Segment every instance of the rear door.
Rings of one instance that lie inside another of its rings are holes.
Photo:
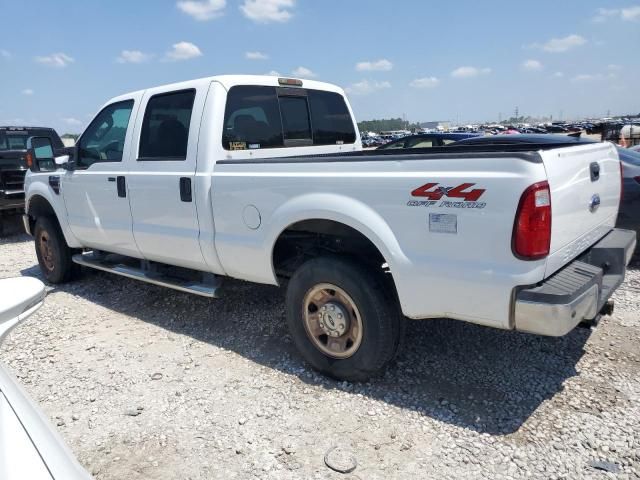
[[[194,192],[197,149],[203,108],[210,82],[191,82],[182,86],[162,87],[145,91],[135,132],[136,142],[136,158],[127,177],[135,241],[146,259],[188,268],[203,269],[205,264],[199,243],[199,225]]]
[[[92,121],[78,141],[76,168],[61,175],[61,189],[71,230],[84,246],[135,257],[140,255],[132,233],[132,220],[126,188],[126,175],[133,138],[132,127],[135,121],[136,113],[142,94],[138,93],[117,100],[105,107]]]
[[[542,151],[541,154],[550,186],[552,211],[552,233],[550,253],[547,268],[547,274],[552,273],[585,250],[608,232],[614,227],[619,205],[621,185],[620,163],[614,146],[608,143],[595,143],[586,145]]]

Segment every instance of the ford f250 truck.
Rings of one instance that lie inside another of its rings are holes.
[[[139,91],[114,98],[102,108],[67,155],[55,158],[47,139],[32,137],[28,157],[26,230],[33,233],[38,260],[44,276],[53,284],[71,279],[80,265],[208,297],[223,295],[222,277],[286,286],[286,318],[291,335],[304,358],[319,371],[339,379],[362,381],[381,371],[395,355],[401,342],[405,319],[451,318],[493,327],[556,336],[567,334],[580,322],[597,320],[602,313],[611,313],[610,296],[622,281],[636,241],[634,232],[614,229],[620,196],[620,163],[612,144],[570,145],[560,144],[448,147],[409,150],[361,151],[361,140],[348,102],[340,88],[316,81],[256,76],[217,76]]]

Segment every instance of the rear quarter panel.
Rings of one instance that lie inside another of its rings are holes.
[[[277,159],[262,162],[217,162],[213,176],[212,200],[216,227],[216,250],[227,274],[238,278],[265,283],[277,283],[272,264],[272,249],[279,234],[291,224],[304,219],[327,219],[342,222],[364,233],[379,249],[391,267],[404,314],[413,318],[450,317],[503,328],[510,327],[511,294],[514,286],[535,283],[543,278],[545,261],[523,262],[512,255],[511,242],[515,213],[521,193],[531,184],[546,179],[542,164],[502,154],[482,157],[418,156],[414,154],[356,159]],[[444,187],[455,187],[465,183],[474,183],[473,189],[485,190],[472,209],[470,203],[456,198],[444,198],[431,204],[419,203],[427,199],[413,196],[411,192],[429,182]],[[455,216],[458,233],[440,233],[429,230],[429,214],[446,214]],[[248,228],[243,219],[245,209],[253,206],[260,212],[261,224],[257,229]]]

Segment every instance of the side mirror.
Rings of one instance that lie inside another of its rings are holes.
[[[68,170],[73,169],[73,164],[70,155],[63,155],[60,157],[56,157],[50,137],[40,136],[42,137],[30,137],[27,141],[27,153],[26,157],[27,165],[34,171],[44,170],[49,171],[54,170],[58,167]]]
[[[70,155],[63,155],[54,158],[55,164],[63,168],[70,162]]]
[[[0,279],[0,345],[10,330],[32,314],[43,304],[45,296],[45,286],[40,280],[30,277],[20,277],[14,278]]]

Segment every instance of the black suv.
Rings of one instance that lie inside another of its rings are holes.
[[[24,177],[28,168],[25,161],[27,138],[34,136],[45,136],[50,138],[55,150],[65,148],[56,131],[50,128],[32,127],[0,127],[0,231],[2,231],[3,215],[20,211],[24,208]]]

